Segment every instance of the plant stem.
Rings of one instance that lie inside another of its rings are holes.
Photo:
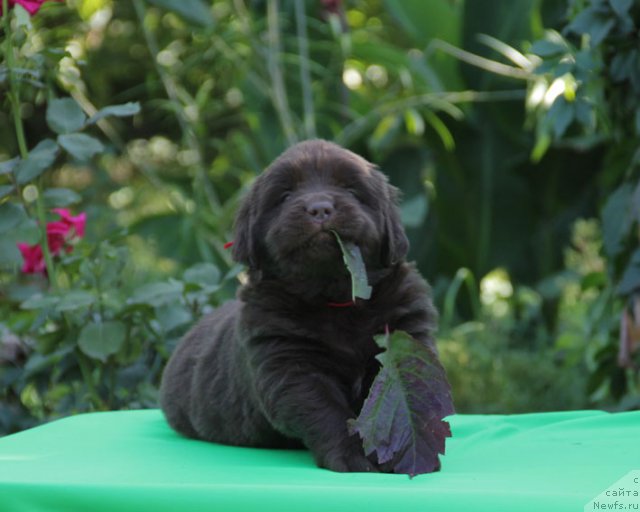
[[[34,184],[33,186],[37,188],[36,212],[41,232],[41,243],[47,271],[49,278],[49,282],[53,290],[57,290],[58,286],[57,270],[54,264],[52,255],[48,244],[48,240],[46,228],[47,223],[43,197],[38,186]]]
[[[303,115],[305,134],[307,138],[316,138],[316,130],[314,106],[309,66],[309,52],[304,0],[295,0],[295,11],[299,57],[300,78],[302,90],[303,108]]]
[[[105,404],[98,392],[94,384],[90,368],[85,355],[78,349],[76,349],[76,359],[80,367],[81,372],[91,400],[92,405],[99,410],[106,410]]]
[[[489,59],[477,55],[461,49],[442,40],[434,39],[430,46],[433,48],[441,50],[462,61],[490,72],[511,78],[529,81],[534,79],[535,75],[530,71],[513,66],[508,65]]]
[[[484,275],[488,270],[486,267],[488,262],[491,243],[492,225],[493,194],[494,184],[494,174],[496,165],[495,153],[493,147],[494,143],[493,138],[490,134],[485,139],[481,147],[481,157],[480,161],[481,179],[481,199],[479,221],[479,233],[477,254],[476,261],[476,271],[478,275]],[[477,227],[472,228],[475,231]]]
[[[10,16],[8,8],[8,0],[2,0],[2,19],[4,26],[5,38],[4,53],[9,82],[9,91],[8,95],[20,156],[23,161],[28,158],[29,152],[20,110],[21,103],[20,98],[20,90],[14,70],[15,67],[13,41],[11,30]],[[36,215],[39,221],[40,237],[40,242],[51,287],[55,290],[58,284],[56,270],[48,244],[46,228],[46,214],[42,195],[39,186],[33,184],[36,189]],[[16,193],[21,197],[21,192],[16,182]]]
[[[444,332],[452,327],[455,309],[455,302],[462,284],[466,284],[467,290],[469,294],[470,302],[473,312],[473,319],[480,319],[481,307],[478,298],[478,287],[475,279],[471,271],[466,268],[459,268],[445,295],[444,304],[440,322]]]
[[[274,104],[284,133],[288,144],[292,145],[297,142],[297,137],[295,132],[288,102],[284,80],[281,65],[281,53],[279,21],[279,13],[278,0],[268,0],[267,6],[268,44],[268,52],[267,56],[269,73],[272,84],[272,90]]]
[[[25,159],[28,154],[28,150],[21,117],[20,112],[19,90],[16,86],[14,67],[14,56],[12,39],[11,34],[11,27],[10,16],[8,6],[8,0],[2,0],[2,19],[4,27],[5,37],[5,41],[4,54],[7,67],[10,89],[8,97],[9,97],[18,145],[21,158]]]
[[[437,92],[421,94],[387,102],[371,109],[365,114],[358,117],[353,121],[345,126],[339,134],[334,137],[334,141],[339,144],[348,147],[364,134],[369,127],[387,114],[396,114],[412,107],[428,107],[435,111],[442,111],[450,115],[455,119],[461,119],[465,114],[455,105],[461,103],[507,101],[520,101],[524,99],[527,91],[521,90],[483,91],[466,90],[454,92]]]
[[[215,190],[204,169],[203,156],[202,150],[195,131],[184,112],[183,105],[179,98],[178,85],[174,79],[158,62],[157,58],[159,51],[159,46],[154,34],[145,23],[146,9],[143,0],[134,0],[133,4],[150,53],[155,67],[169,99],[175,105],[175,114],[187,146],[197,155],[196,174],[193,186],[196,198],[204,194],[214,215],[220,215],[222,210],[221,203]]]

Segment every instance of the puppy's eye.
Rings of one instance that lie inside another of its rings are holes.
[[[292,193],[291,191],[285,191],[280,197],[280,203],[284,203],[285,202],[291,197]]]
[[[354,198],[359,199],[360,199],[360,195],[359,191],[355,188],[348,188],[347,190],[351,196],[352,195]]]

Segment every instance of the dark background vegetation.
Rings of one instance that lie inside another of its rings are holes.
[[[313,136],[334,140],[375,162],[403,192],[403,219],[411,240],[411,257],[432,284],[441,316],[439,345],[459,413],[510,413],[585,408],[638,409],[640,324],[639,174],[640,110],[640,6],[626,0],[300,0],[142,1],[78,0],[46,4],[27,27],[13,21],[14,45],[20,69],[21,112],[29,150],[52,133],[44,118],[52,98],[72,97],[88,116],[104,106],[138,101],[142,109],[132,117],[109,117],[85,130],[104,144],[104,151],[90,160],[63,153],[33,183],[39,190],[62,189],[57,204],[88,213],[86,237],[57,264],[57,282],[22,274],[15,242],[34,236],[35,205],[25,198],[25,187],[12,187],[11,171],[0,172],[0,209],[6,217],[10,203],[21,210],[21,222],[0,221],[0,432],[11,432],[54,417],[82,411],[156,406],[156,389],[163,364],[183,332],[201,312],[233,296],[239,271],[222,245],[229,240],[235,208],[251,180],[288,145]],[[10,83],[5,54],[0,73],[0,163],[19,154],[7,91]]]

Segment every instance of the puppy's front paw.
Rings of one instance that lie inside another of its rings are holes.
[[[379,468],[368,459],[364,454],[360,441],[357,437],[353,436],[340,445],[329,450],[317,459],[319,466],[338,472],[379,472]]]

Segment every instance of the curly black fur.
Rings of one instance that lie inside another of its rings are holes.
[[[383,175],[362,157],[321,139],[299,143],[285,152],[258,178],[240,208],[235,225],[234,259],[249,266],[249,280],[236,299],[202,319],[185,337],[166,366],[161,387],[161,406],[170,425],[185,436],[232,445],[281,448],[303,445],[311,450],[319,466],[338,471],[385,471],[364,455],[360,440],[348,433],[347,420],[357,416],[380,365],[374,357],[380,351],[372,337],[386,330],[403,330],[432,347],[436,318],[427,284],[405,259],[409,245],[399,218],[396,192]],[[353,307],[335,308],[328,304],[348,302],[351,292],[350,279],[332,231],[360,246],[373,290],[371,300],[359,300]]]

